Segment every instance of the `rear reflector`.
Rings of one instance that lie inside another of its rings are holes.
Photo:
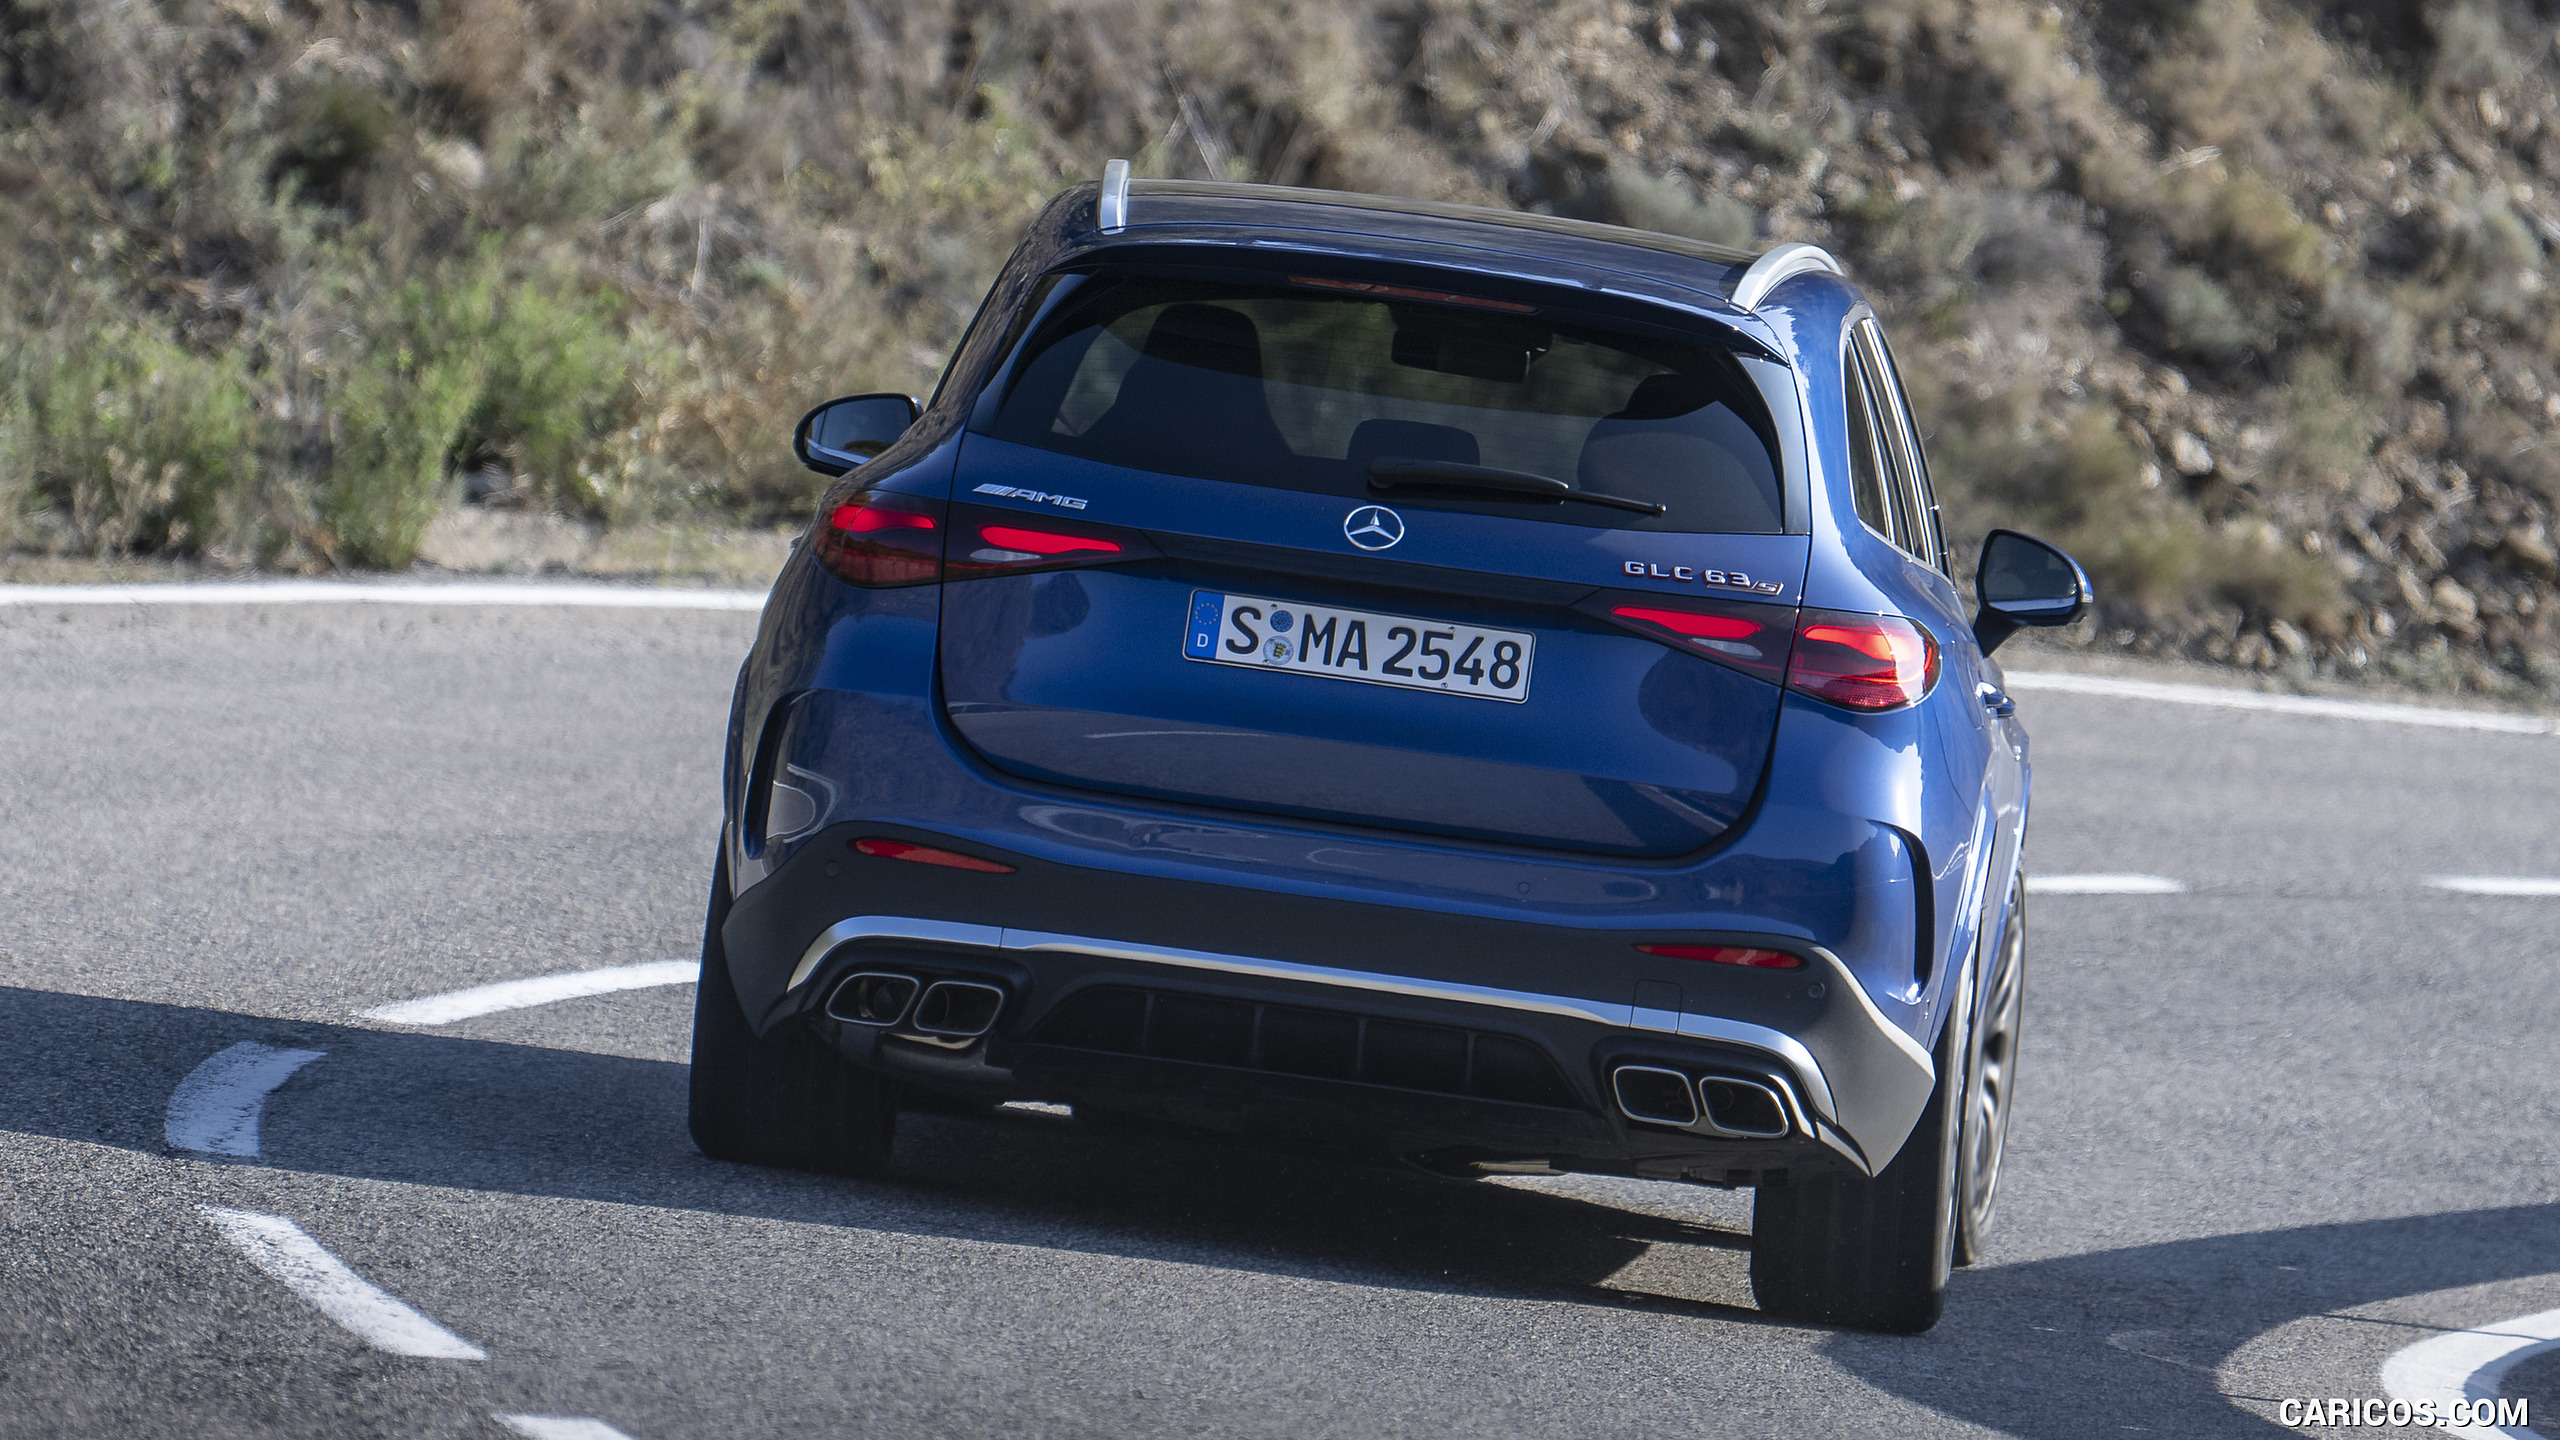
[[[852,841],[852,849],[866,855],[984,873],[1006,874],[1015,872],[1016,867],[963,854],[886,838],[867,837]]]
[[[813,556],[830,572],[852,584],[872,589],[931,583],[941,578],[941,539],[938,505],[928,500],[876,492],[833,507],[812,535]]]
[[[1786,682],[1791,689],[1821,700],[1862,711],[1882,711],[1915,704],[1930,691],[1939,670],[1939,655],[1935,640],[1913,622],[1898,616],[1808,610],[1801,612]]]
[[[1801,968],[1805,962],[1799,957],[1785,952],[1757,948],[1705,945],[1660,944],[1638,944],[1635,948],[1643,953],[1662,957],[1703,961],[1756,968],[1784,969]]]

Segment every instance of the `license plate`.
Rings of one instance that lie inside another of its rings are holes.
[[[1195,591],[1182,653],[1190,660],[1304,674],[1516,703],[1526,700],[1535,638],[1528,633],[1233,594]]]

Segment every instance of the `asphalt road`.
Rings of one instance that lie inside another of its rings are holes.
[[[894,1180],[861,1184],[721,1165],[696,1155],[682,1128],[689,985],[630,990],[423,1027],[360,1019],[366,1008],[489,982],[692,955],[714,836],[718,737],[749,614],[319,607],[0,609],[0,1434],[504,1436],[497,1414],[591,1417],[636,1440],[742,1436],[1326,1436],[2276,1435],[2279,1398],[2380,1396],[2384,1359],[2425,1337],[2560,1306],[2559,900],[2447,894],[2434,875],[2560,875],[2560,741],[2047,694],[2023,696],[2038,761],[2033,869],[2172,876],[2185,894],[2035,897],[2026,1057],[2000,1228],[1990,1261],[1956,1277],[1941,1327],[1908,1340],[1768,1324],[1749,1309],[1746,1196],[1579,1178],[1459,1184],[1083,1128],[1057,1115],[909,1119]],[[480,1360],[409,1358],[372,1347],[257,1266],[205,1217],[208,1205],[286,1218],[359,1276],[485,1353]],[[176,1150],[164,1132],[174,1091],[207,1058],[242,1041],[318,1053],[266,1100],[257,1159]],[[2512,1378],[2560,1405],[2549,1355]]]

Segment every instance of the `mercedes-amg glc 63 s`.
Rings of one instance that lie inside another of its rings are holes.
[[[884,1165],[898,1108],[1030,1099],[1465,1175],[1536,1168],[1754,1188],[1753,1287],[1774,1315],[1886,1330],[1924,1330],[1991,1219],[2020,1033],[2026,742],[1989,651],[2017,626],[2067,623],[2090,599],[2080,567],[2041,541],[1995,531],[1984,544],[1972,619],[1954,582],[1918,432],[1877,318],[1826,253],[1797,243],[1758,254],[1566,219],[1308,190],[1131,180],[1118,161],[1047,207],[998,279],[930,402],[872,394],[817,407],[795,437],[800,459],[836,480],[773,591],[735,693],[693,1050],[691,1130],[712,1157],[855,1174]]]

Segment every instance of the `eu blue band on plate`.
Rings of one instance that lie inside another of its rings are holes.
[[[1195,590],[1185,648],[1186,655],[1204,659],[1213,655],[1217,634],[1222,622],[1224,595]]]

